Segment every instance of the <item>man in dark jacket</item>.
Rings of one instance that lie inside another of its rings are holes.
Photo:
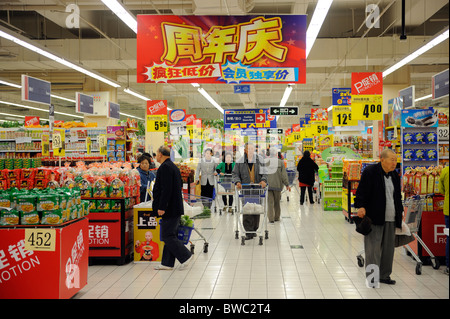
[[[317,164],[311,159],[309,151],[304,151],[302,159],[298,163],[297,167],[299,184],[301,191],[300,201],[300,205],[303,205],[305,197],[306,187],[308,190],[308,195],[310,203],[314,205],[313,194],[313,188],[315,181],[315,173],[319,169]]]
[[[379,270],[379,281],[388,284],[395,284],[395,281],[390,278],[393,263],[395,243],[395,228],[401,228],[402,221],[403,207],[401,197],[400,177],[395,171],[397,163],[397,156],[394,151],[385,148],[380,155],[380,163],[368,166],[363,172],[356,193],[355,201],[358,217],[363,218],[366,214],[372,222],[371,232],[365,236],[364,241],[366,268],[366,276],[369,277],[368,266],[377,266]]]
[[[180,218],[184,213],[184,209],[182,195],[182,180],[180,172],[178,168],[170,159],[170,148],[161,145],[156,154],[156,160],[161,164],[157,171],[156,179],[153,191],[153,197],[154,199],[152,204],[153,212],[156,212],[158,216],[162,217],[160,226],[161,240],[165,243],[160,266],[155,267],[155,269],[162,270],[169,270],[173,269],[176,258],[181,264],[181,268],[185,268],[192,259],[192,254],[178,238],[178,227],[180,224]]]

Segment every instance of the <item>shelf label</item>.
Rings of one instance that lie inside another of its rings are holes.
[[[449,127],[447,126],[443,127],[438,127],[437,129],[438,141],[449,141]]]
[[[28,229],[28,227],[25,231],[25,249],[33,251],[55,251],[56,235],[56,229],[46,229],[42,228]]]

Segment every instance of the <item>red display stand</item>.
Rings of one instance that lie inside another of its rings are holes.
[[[67,299],[72,297],[87,284],[88,270],[88,221],[85,217],[67,222],[59,226],[40,225],[36,226],[16,226],[10,227],[4,226],[0,227],[0,299]]]

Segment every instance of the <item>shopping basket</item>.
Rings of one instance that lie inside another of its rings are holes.
[[[423,208],[425,203],[425,199],[421,195],[417,195],[406,199],[403,202],[405,212],[404,217],[404,221],[408,227],[412,235],[420,244],[426,251],[429,254],[433,269],[440,269],[440,263],[438,259],[434,256],[430,250],[423,241],[418,234]],[[422,271],[423,262],[421,260],[409,245],[410,244],[402,245],[408,252],[416,261],[416,266],[415,271],[417,275],[421,275]],[[364,250],[357,255],[357,261],[359,266],[362,267],[364,266],[364,259],[362,256]]]
[[[236,188],[237,208],[235,216],[235,238],[239,240],[239,232],[242,232],[241,241],[241,245],[245,245],[246,234],[254,234],[259,237],[259,245],[263,245],[263,230],[265,233],[264,239],[268,239],[267,221],[267,193],[268,187],[263,188],[258,184],[243,184],[240,189]],[[258,228],[257,230],[245,230],[243,224],[244,215],[262,215],[262,221],[260,217]]]
[[[231,213],[233,214],[236,209],[236,201],[234,200],[235,190],[235,185],[232,181],[232,174],[220,174],[216,176],[215,181],[215,188],[216,192],[215,201],[215,205],[214,209],[216,213],[218,207],[219,210],[219,214],[221,215],[222,213],[220,209],[220,205],[219,205],[221,198],[221,196],[233,196],[233,198],[234,208],[230,206],[227,208],[231,208]]]

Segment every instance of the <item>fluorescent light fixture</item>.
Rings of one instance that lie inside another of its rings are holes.
[[[417,50],[401,60],[383,72],[383,78],[410,62],[421,55],[442,42],[449,38],[449,29],[448,29],[441,34],[437,36],[429,42]]]
[[[319,32],[323,23],[326,17],[333,0],[318,0],[316,7],[309,25],[306,34],[306,58],[307,58],[313,46]]]
[[[431,98],[432,96],[432,94],[427,95],[416,99],[415,98],[415,102]]]
[[[199,87],[197,89],[199,93],[200,93],[215,107],[216,107],[223,115],[224,111],[216,101],[203,89],[203,88]]]
[[[21,85],[6,81],[2,80],[0,80],[0,84],[1,84],[17,88],[19,88],[20,90],[21,86]]]
[[[45,112],[49,113],[49,110],[39,108],[16,103],[4,101],[0,100],[0,104],[2,104],[20,107],[34,110],[38,111]],[[76,114],[71,114],[55,111],[54,112],[55,114],[59,114],[71,117],[80,118],[84,118],[83,116],[75,115]]]
[[[197,83],[191,83],[192,86],[196,88],[200,87],[201,86]]]
[[[333,106],[331,106],[327,108],[328,113],[329,112],[332,111]]]
[[[6,113],[0,113],[0,115],[10,116],[17,117],[25,118],[26,117],[22,115],[18,115]]]
[[[119,19],[120,19],[131,29],[137,34],[137,21],[135,17],[119,2],[116,0],[101,0],[107,7],[117,15]]]
[[[280,103],[280,107],[284,107],[292,91],[293,87],[291,84],[288,84],[288,86],[286,88],[283,96]]]
[[[58,95],[51,94],[51,97],[58,99],[64,100],[69,102],[76,103],[76,101],[72,99],[67,98],[60,96],[56,96]]]
[[[125,116],[135,118],[140,120],[144,120],[145,119],[136,116],[120,112],[119,113],[119,114]]]
[[[152,100],[138,93],[133,91],[128,88],[126,88],[125,87],[124,92],[132,95],[145,101],[147,101]]]
[[[46,49],[38,44],[31,44],[28,39],[18,34],[12,35],[8,32],[14,33],[1,26],[0,27],[0,37],[4,38],[30,50],[48,58],[52,60],[68,67],[107,84],[114,87],[120,87],[120,84],[106,78],[95,72],[86,69],[54,54],[50,52]]]

